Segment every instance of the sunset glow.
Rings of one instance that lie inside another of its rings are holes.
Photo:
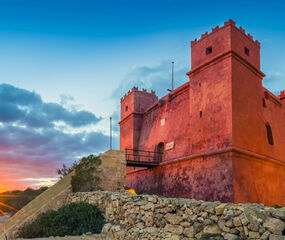
[[[10,209],[16,212],[18,211],[17,209],[13,207],[8,205],[1,202],[0,201],[0,205]],[[0,195],[0,197],[21,197],[18,195]],[[5,216],[9,216],[2,210],[4,209],[0,209],[0,214],[1,214]]]

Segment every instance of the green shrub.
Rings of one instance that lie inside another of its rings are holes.
[[[86,191],[91,191],[100,190],[99,184],[100,184],[101,180],[96,174],[100,173],[98,168],[101,164],[101,160],[97,155],[97,157],[93,155],[89,155],[88,157],[83,157],[80,162],[75,168],[75,174],[76,175],[72,176],[71,183],[73,192]]]
[[[100,233],[105,222],[100,210],[96,206],[83,202],[78,203],[72,203],[68,205],[62,207],[56,211],[51,210],[38,216],[38,218],[32,222],[23,226],[18,233],[18,237],[23,238],[34,238],[56,236],[77,235],[77,236],[87,232]]]

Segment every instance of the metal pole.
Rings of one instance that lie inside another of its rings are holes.
[[[172,60],[172,91],[174,88],[174,63]]]
[[[112,150],[112,117],[110,117],[110,150]]]

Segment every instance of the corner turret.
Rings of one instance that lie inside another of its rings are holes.
[[[255,41],[250,34],[246,34],[245,30],[241,27],[236,27],[236,23],[232,20],[226,21],[222,27],[216,26],[210,33],[206,32],[202,34],[200,39],[191,41],[191,66],[192,70],[210,62],[211,61],[230,52],[240,58],[244,60],[256,69],[260,71],[260,44],[256,39]]]
[[[120,125],[120,149],[125,149],[127,148],[136,149],[138,146],[143,115],[146,110],[159,100],[154,91],[148,92],[145,88],[140,91],[137,87],[133,87],[131,91],[130,91],[121,98],[121,119],[119,123]]]

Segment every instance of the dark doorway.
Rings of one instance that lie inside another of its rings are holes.
[[[165,143],[161,142],[157,145],[158,158],[159,162],[161,162],[163,158],[164,148],[164,144]]]

